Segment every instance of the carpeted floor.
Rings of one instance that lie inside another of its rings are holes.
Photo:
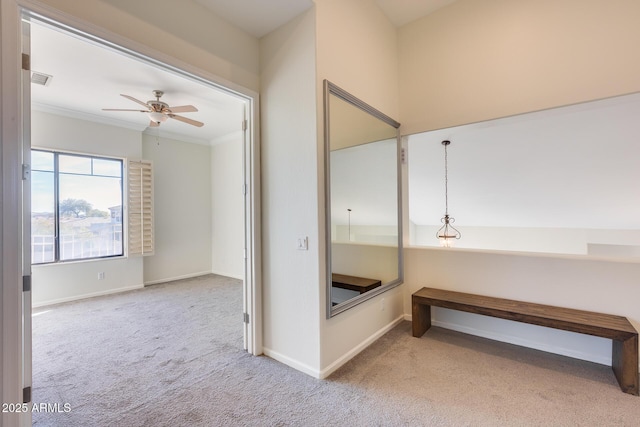
[[[33,328],[34,356],[33,400],[37,403],[59,403],[63,411],[33,413],[34,426],[288,426],[640,426],[640,398],[620,392],[610,367],[594,364],[432,327],[421,339],[412,338],[409,321],[401,323],[326,380],[317,380],[270,359],[250,356],[242,350],[241,281],[213,275],[148,287],[141,290],[34,310]],[[71,412],[63,412],[66,403]]]

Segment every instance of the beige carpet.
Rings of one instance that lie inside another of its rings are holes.
[[[326,380],[316,380],[266,357],[251,357],[241,350],[241,282],[214,275],[149,287],[138,291],[37,309],[34,318],[34,402],[70,404],[69,413],[34,413],[34,426],[336,426],[640,426],[640,398],[621,393],[609,367],[434,328],[419,340],[411,336],[409,322],[403,322]]]

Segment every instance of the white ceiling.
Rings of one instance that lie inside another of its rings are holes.
[[[161,100],[172,106],[193,105],[200,111],[193,113],[183,113],[179,115],[205,122],[204,126],[200,128],[171,119],[161,124],[159,128],[150,128],[152,133],[171,138],[179,138],[188,142],[207,144],[221,137],[241,129],[243,101],[235,96],[223,91],[158,68],[138,60],[38,24],[32,24],[31,35],[31,67],[33,71],[53,76],[48,86],[31,84],[33,109],[144,131],[149,124],[148,115],[138,112],[104,112],[103,108],[139,109],[143,107],[119,95],[126,94],[145,102],[154,99],[152,91],[156,89],[166,92]]]

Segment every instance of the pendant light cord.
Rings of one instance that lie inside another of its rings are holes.
[[[443,141],[443,142],[445,153],[444,157],[445,161],[445,215],[448,215],[448,163],[447,146],[449,145],[449,141]]]

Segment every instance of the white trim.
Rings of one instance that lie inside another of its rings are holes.
[[[259,95],[255,92],[253,100],[245,105],[245,118],[250,125],[244,132],[244,154],[243,165],[245,183],[247,190],[244,203],[245,227],[245,243],[246,249],[244,290],[245,296],[249,296],[248,303],[249,312],[251,321],[247,328],[248,343],[247,348],[250,354],[257,355],[263,354],[263,337],[262,322],[263,318],[262,307],[262,270],[261,188],[260,107]]]
[[[22,401],[23,373],[25,356],[22,339],[23,329],[22,254],[22,174],[23,128],[23,113],[20,100],[22,95],[20,54],[22,50],[20,33],[21,29],[19,10],[13,0],[1,0],[0,5],[0,92],[2,96],[0,100],[0,162],[0,185],[2,189],[0,197],[0,306],[1,310],[0,321],[1,380],[0,399],[3,403]],[[31,414],[9,413],[1,413],[0,424],[22,426],[31,425]]]
[[[325,379],[342,366],[373,343],[400,323],[405,320],[405,315],[400,315],[399,317],[377,331],[330,365],[326,368],[322,370],[318,370],[298,361],[266,347],[263,347],[263,354],[288,366],[304,373],[318,379]]]
[[[370,345],[406,319],[404,315],[400,315],[400,316],[387,325],[380,329],[341,357],[326,368],[320,371],[318,378],[322,380],[326,378]]]
[[[289,357],[283,355],[266,347],[263,347],[263,354],[296,370],[302,372],[315,378],[321,379],[321,375],[320,371]]]
[[[211,271],[211,274],[227,277],[239,280],[244,280],[244,277],[240,275],[222,272],[216,271]]]
[[[142,132],[147,128],[147,125],[133,124],[133,123],[97,115],[88,113],[85,113],[56,106],[52,106],[47,104],[32,102],[32,109],[41,112],[91,122],[103,124],[135,131]]]
[[[87,299],[90,298],[114,294],[121,293],[125,292],[144,288],[144,285],[136,285],[92,293],[79,295],[74,296],[41,302],[35,303],[31,306],[34,308],[37,308],[63,303]]]
[[[203,271],[201,272],[193,273],[182,275],[166,278],[159,279],[150,281],[145,281],[143,286],[149,286],[169,282],[186,279],[203,276],[208,275],[213,273],[209,271]]]

